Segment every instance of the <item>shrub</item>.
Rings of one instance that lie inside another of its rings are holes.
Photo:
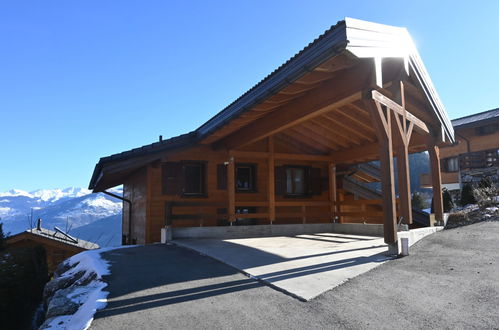
[[[450,212],[454,205],[452,198],[449,192],[446,188],[443,188],[442,191],[442,196],[443,210],[445,213]],[[434,207],[434,201],[432,198],[431,205],[431,213],[433,213],[435,212]]]
[[[473,192],[476,201],[480,207],[488,207],[498,205],[497,196],[499,196],[499,191],[498,187],[491,182],[489,186],[485,185],[479,185],[479,188],[474,189]]]
[[[465,184],[462,189],[461,192],[460,204],[461,206],[465,206],[469,204],[476,204],[477,201],[476,200],[473,191],[473,187],[469,184]]]

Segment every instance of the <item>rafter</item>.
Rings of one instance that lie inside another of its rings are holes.
[[[268,115],[259,119],[224,138],[214,144],[214,148],[222,148],[233,149],[266,137],[321,115],[333,109],[350,103],[361,98],[361,92],[368,80],[369,63],[365,62],[349,70],[344,70],[335,75],[335,80],[324,82],[320,87],[307,92],[304,96],[294,100],[287,104],[283,105]]]

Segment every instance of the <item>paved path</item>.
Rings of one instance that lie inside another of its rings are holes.
[[[92,325],[92,329],[269,329],[323,329],[327,328],[356,329],[497,329],[499,324],[499,248],[499,222],[488,222],[440,232],[426,238],[412,247],[410,256],[388,262],[337,287],[308,302],[301,302],[241,275],[232,268],[209,258],[177,247],[158,245],[126,249],[108,253],[103,256],[114,263],[111,268],[112,274],[104,279],[110,283],[109,303],[106,309],[98,312]]]
[[[175,240],[174,243],[194,250],[209,256],[241,270],[245,273],[274,286],[304,301],[309,300],[343,283],[349,279],[371,270],[389,259],[385,255],[388,249],[382,238],[377,237],[331,233],[318,233],[305,235],[238,239],[191,239]]]

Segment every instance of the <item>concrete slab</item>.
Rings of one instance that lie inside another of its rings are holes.
[[[278,289],[286,292],[302,300],[309,300],[343,283],[349,279],[360,275],[390,259],[383,254],[387,251],[387,245],[383,243],[383,238],[369,236],[349,235],[333,233],[318,233],[314,234],[297,235],[292,237],[275,237],[228,239],[178,239],[173,241],[177,245],[189,248],[228,264]]]

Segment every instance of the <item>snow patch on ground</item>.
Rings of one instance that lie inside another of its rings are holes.
[[[67,297],[76,303],[81,304],[78,310],[75,314],[71,315],[58,316],[52,319],[47,328],[50,329],[87,329],[90,325],[96,311],[105,307],[107,303],[107,298],[108,292],[102,290],[108,285],[102,281],[102,276],[110,274],[110,263],[102,258],[101,253],[117,249],[127,248],[133,246],[117,247],[92,250],[85,251],[73,256],[66,261],[70,265],[75,265],[60,276],[70,276],[82,271],[86,274],[82,277],[91,276],[95,276],[94,280],[85,286],[81,286],[73,290]]]

